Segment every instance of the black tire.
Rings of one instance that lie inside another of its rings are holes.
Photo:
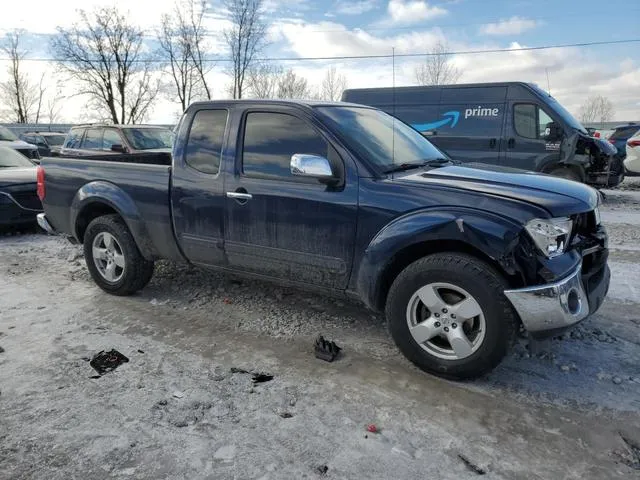
[[[443,253],[428,256],[414,262],[399,274],[392,285],[387,298],[386,309],[386,316],[391,335],[401,352],[412,362],[424,371],[447,378],[459,380],[476,378],[487,373],[497,366],[515,342],[519,322],[517,316],[503,292],[506,287],[506,283],[499,273],[488,264],[472,256],[455,253]],[[443,282],[454,285],[468,292],[476,301],[482,310],[485,324],[484,335],[473,353],[463,359],[444,359],[432,354],[420,345],[410,333],[408,318],[409,303],[416,292],[426,285]]]
[[[582,183],[583,179],[575,169],[568,167],[557,167],[552,169],[548,172],[550,175],[566,179],[571,180]]]
[[[151,280],[154,270],[154,262],[145,259],[140,252],[128,228],[120,216],[112,214],[102,216],[95,219],[89,224],[84,236],[84,254],[87,266],[94,281],[103,290],[111,294],[121,296],[131,295],[144,287]],[[103,232],[110,234],[115,238],[121,248],[124,259],[124,267],[121,277],[117,281],[109,282],[99,271],[93,256],[93,243],[96,237]]]

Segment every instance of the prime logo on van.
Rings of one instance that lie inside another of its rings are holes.
[[[476,108],[470,108],[465,110],[465,114],[464,118],[475,117],[497,117],[499,114],[499,108],[487,108],[480,106]]]

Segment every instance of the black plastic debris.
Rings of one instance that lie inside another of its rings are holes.
[[[268,374],[264,373],[253,373],[252,376],[252,380],[254,384],[267,382],[272,380],[274,378],[273,375]]]
[[[129,362],[128,358],[116,350],[113,349],[107,352],[102,351],[97,354],[91,359],[90,364],[93,369],[97,371],[99,375],[103,375],[106,373],[114,370],[123,363]]]
[[[329,469],[327,465],[321,465],[316,467],[316,473],[317,473],[322,476],[324,476],[327,474],[328,470]]]
[[[4,348],[0,346],[0,353],[4,353],[5,351],[5,349]]]
[[[331,363],[338,356],[341,349],[334,341],[325,340],[323,336],[319,336],[315,342],[315,357]]]
[[[474,463],[472,461],[462,454],[458,454],[458,458],[463,462],[468,469],[475,473],[479,475],[485,475],[486,471],[485,470]]]

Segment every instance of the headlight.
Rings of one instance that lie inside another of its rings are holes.
[[[573,221],[568,218],[558,218],[554,219],[534,219],[528,222],[525,227],[527,231],[540,251],[547,257],[550,258],[560,255],[564,253],[570,237],[573,225]]]

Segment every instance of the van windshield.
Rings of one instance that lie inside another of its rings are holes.
[[[548,103],[549,108],[555,112],[563,121],[571,127],[583,133],[588,135],[588,133],[584,126],[567,110],[553,97],[548,93],[543,90],[536,85],[531,85]]]
[[[383,171],[390,171],[399,166],[410,165],[423,165],[430,161],[444,160],[448,157],[418,132],[401,121],[379,110],[363,107],[321,106],[316,108],[319,114],[332,126],[334,131],[340,135],[348,146],[366,161],[370,162]]]

